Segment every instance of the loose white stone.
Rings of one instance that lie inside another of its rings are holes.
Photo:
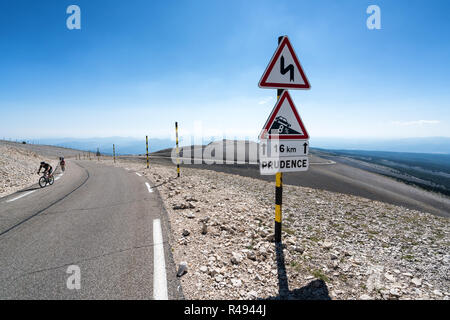
[[[395,282],[396,280],[396,278],[392,275],[388,273],[385,273],[384,276],[386,279],[392,282]]]
[[[411,283],[412,283],[417,286],[421,286],[422,282],[421,279],[416,278],[412,278],[414,279],[411,279]]]
[[[235,278],[231,279],[231,282],[234,287],[240,287],[242,285],[242,281],[239,279],[233,279]]]

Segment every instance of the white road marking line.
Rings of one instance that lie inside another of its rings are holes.
[[[37,190],[31,190],[33,191],[29,191],[19,196],[12,199],[5,201],[7,202],[11,202],[17,200],[30,194],[36,191]]]
[[[145,183],[149,192],[150,193],[154,192],[153,191],[149,183],[147,182]]]
[[[129,171],[131,169],[128,168],[126,168],[124,169]]]
[[[153,296],[155,300],[168,300],[167,282],[166,271],[165,259],[161,226],[161,222],[160,219],[153,219],[153,233],[154,255],[154,271],[153,292]]]
[[[140,174],[136,172],[136,176],[137,174],[140,178],[141,176],[141,174]]]

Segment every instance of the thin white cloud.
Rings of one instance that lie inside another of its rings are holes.
[[[391,124],[399,126],[413,126],[432,125],[438,124],[441,122],[438,120],[416,120],[414,121],[392,121]]]
[[[258,102],[258,104],[262,105],[263,104],[269,103],[273,98],[274,97],[267,97]]]

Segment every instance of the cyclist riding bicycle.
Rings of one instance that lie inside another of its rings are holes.
[[[65,171],[65,162],[64,157],[60,157],[60,164],[62,171]]]
[[[38,171],[37,173],[38,175],[43,167],[44,170],[44,174],[47,174],[49,176],[52,174],[53,170],[52,166],[44,161],[40,163],[40,166]]]

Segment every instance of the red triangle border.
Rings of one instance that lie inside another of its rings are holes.
[[[289,40],[287,36],[284,36],[282,40],[264,73],[259,83],[259,87],[264,88],[276,88],[297,89],[310,89],[311,87],[309,82],[297,57]],[[283,49],[287,45],[289,50],[300,73],[305,83],[302,85],[298,84],[280,83],[270,83],[266,81],[271,72],[277,60]]]
[[[272,135],[268,132],[283,103],[285,99],[288,99],[289,104],[304,135],[277,135],[278,139],[299,140],[305,140],[309,139],[309,135],[298,113],[291,97],[288,91],[285,89],[277,102],[264,127],[260,135],[259,134],[259,139],[265,139],[264,135],[268,135],[268,139],[272,139]]]

